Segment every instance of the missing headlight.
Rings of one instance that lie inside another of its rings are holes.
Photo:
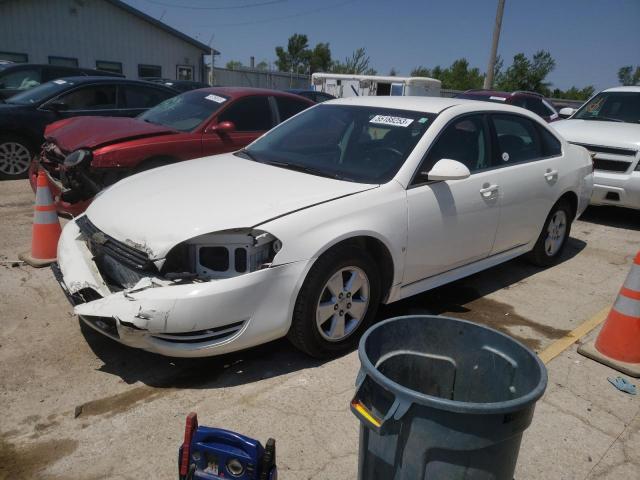
[[[272,235],[266,232],[242,230],[232,230],[203,235],[176,246],[167,256],[162,272],[167,275],[177,271],[185,272],[190,271],[202,279],[211,279],[228,278],[259,270],[268,267],[276,254],[282,247],[282,243]]]

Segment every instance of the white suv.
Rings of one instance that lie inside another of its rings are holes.
[[[570,142],[587,148],[592,153],[594,164],[594,186],[591,204],[602,205],[616,205],[640,210],[640,86],[629,86],[612,88],[602,91],[593,97],[574,113],[571,109],[564,109],[560,111],[561,116],[572,114],[569,119],[550,124]]]

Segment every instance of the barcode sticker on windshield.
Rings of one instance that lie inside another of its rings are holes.
[[[212,94],[210,94],[206,96],[205,99],[218,103],[222,103],[226,101],[227,100],[223,97]]]
[[[52,82],[60,85],[68,83],[64,80],[60,80],[60,79],[59,80],[55,80]]]
[[[414,120],[409,118],[405,118],[392,116],[380,115],[375,115],[370,121],[370,123],[395,126],[406,127],[410,125]]]

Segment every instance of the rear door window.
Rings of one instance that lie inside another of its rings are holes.
[[[260,131],[265,131],[271,129],[273,125],[272,112],[267,96],[242,97],[229,106],[218,118],[218,122],[231,121],[235,126],[237,131],[243,132]]]
[[[500,166],[538,159],[546,156],[539,137],[538,129],[534,121],[527,118],[516,115],[493,114],[492,117],[497,139],[497,155],[494,161],[496,166]]]
[[[8,72],[0,76],[0,88],[7,89],[27,90],[41,84],[42,82],[40,69],[35,68],[33,69],[25,69],[16,71]]]
[[[133,85],[127,85],[120,88],[124,90],[124,102],[125,108],[132,109],[148,109],[175,95],[156,88]]]
[[[57,100],[67,105],[68,111],[100,110],[117,109],[117,87],[114,85],[93,85],[79,88],[65,95],[63,95]]]
[[[284,121],[309,107],[311,105],[306,102],[286,97],[275,97],[279,112],[281,122]]]

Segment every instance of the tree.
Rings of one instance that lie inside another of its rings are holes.
[[[310,67],[311,73],[318,72],[326,72],[330,71],[332,63],[331,53],[329,43],[318,43],[311,52],[310,59]]]
[[[464,90],[476,88],[481,88],[483,81],[483,77],[478,68],[469,68],[468,59],[462,58],[454,61],[450,67],[444,68],[437,66],[431,69],[421,66],[415,68],[411,73],[412,76],[421,76],[435,78],[441,80],[443,89],[451,89]]]
[[[267,62],[263,60],[264,61],[260,61],[257,65],[256,63],[255,68],[257,70],[264,71],[268,70],[268,66],[269,67]]]
[[[297,33],[289,37],[286,51],[280,46],[275,48],[277,58],[276,63],[277,68],[281,71],[299,73],[306,73],[307,71],[311,55],[311,52],[308,47],[308,39],[306,35]]]
[[[633,66],[630,65],[621,67],[618,71],[618,78],[621,85],[628,86],[636,85],[640,84],[640,66],[636,66],[635,73],[633,70]]]
[[[593,86],[590,85],[580,89],[574,86],[565,91],[560,89],[556,88],[551,93],[554,98],[564,99],[571,100],[585,100],[589,98],[594,94],[595,90]]]
[[[393,66],[390,70],[388,75],[391,76],[397,76],[397,72],[395,68]]]
[[[338,61],[336,61],[333,65],[332,71],[335,73],[356,74],[376,75],[377,71],[369,66],[370,58],[366,53],[366,49],[362,47],[355,50],[350,57],[345,58],[344,64]]]
[[[549,94],[549,82],[545,82],[546,77],[555,67],[555,61],[548,51],[540,50],[534,54],[530,61],[524,53],[518,53],[513,58],[513,63],[503,72],[498,71],[495,83],[498,89],[510,91],[519,90],[535,91],[544,94]]]
[[[431,71],[426,67],[425,67],[421,65],[416,67],[411,71],[410,76],[415,77],[431,77],[432,75]]]
[[[241,69],[243,66],[242,62],[234,60],[231,60],[226,63],[226,68],[232,70],[234,70]]]

